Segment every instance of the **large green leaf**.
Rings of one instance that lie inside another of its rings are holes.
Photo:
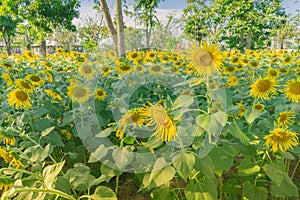
[[[242,143],[247,145],[250,144],[250,139],[246,136],[245,132],[244,134],[243,132],[236,123],[231,123],[228,127],[228,132],[234,137],[240,140]]]
[[[185,195],[188,200],[213,200],[217,199],[218,195],[217,186],[215,182],[212,179],[208,178],[202,183],[190,184],[189,184],[185,187],[184,191]]]
[[[43,171],[44,182],[45,186],[49,189],[53,188],[53,185],[56,179],[56,178],[60,172],[65,163],[64,161],[59,163],[58,163],[48,166],[45,167]]]
[[[177,171],[180,176],[184,179],[186,180],[187,178],[190,174],[194,166],[195,162],[195,158],[194,154],[184,152],[173,164],[173,165]]]
[[[93,195],[91,195],[91,198],[94,200],[118,200],[115,194],[109,187],[103,186],[98,186],[95,191]]]
[[[267,199],[268,192],[266,188],[262,187],[257,187],[250,183],[251,182],[247,182],[243,184],[243,188],[242,193],[243,191],[243,196],[250,200],[263,200]]]
[[[155,163],[153,169],[153,170],[150,175],[149,179],[149,183],[153,182],[156,186],[159,186],[164,184],[170,181],[174,176],[176,172],[174,168],[170,166],[167,165],[166,161],[163,160],[165,159],[159,158]]]

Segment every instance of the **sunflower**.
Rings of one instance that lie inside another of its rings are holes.
[[[4,81],[8,87],[13,85],[13,81],[11,76],[10,75],[6,73],[2,73],[1,77]]]
[[[72,134],[70,130],[68,130],[64,129],[60,131],[62,135],[65,135],[68,141],[69,140],[70,140],[72,136]]]
[[[53,68],[51,63],[47,61],[42,61],[41,64],[48,70],[52,70],[52,68]]]
[[[68,91],[67,94],[71,99],[72,101],[80,103],[84,103],[85,102],[89,99],[90,95],[90,89],[88,87],[84,86],[75,85],[71,85],[67,87]]]
[[[159,56],[161,63],[166,63],[170,61],[170,57],[166,54],[162,54]]]
[[[51,83],[53,82],[53,76],[51,72],[47,70],[41,70],[40,72],[45,75],[46,75],[46,80]]]
[[[12,69],[13,68],[13,64],[10,62],[4,62],[0,65],[4,68],[7,69]]]
[[[105,99],[107,95],[105,91],[101,88],[97,88],[95,91],[95,95],[96,99],[100,101]]]
[[[98,69],[102,76],[104,77],[110,74],[110,70],[109,66],[100,66],[102,67],[98,67],[100,68]]]
[[[44,84],[44,83],[43,79],[38,75],[36,74],[30,74],[26,76],[26,79],[31,81],[32,85],[36,86],[40,86]]]
[[[268,68],[267,72],[267,76],[271,78],[277,78],[279,76],[279,72],[275,69],[271,67],[269,68]]]
[[[235,76],[230,76],[228,79],[228,85],[231,86],[236,86],[238,83],[238,78]]]
[[[0,130],[0,138],[3,138],[4,144],[7,144],[13,146],[16,144],[16,137],[15,139],[14,134],[7,131],[2,130],[1,132]]]
[[[107,52],[106,55],[111,59],[112,59],[116,58],[117,54],[114,50],[111,50]]]
[[[296,117],[294,112],[292,111],[283,111],[285,112],[280,112],[279,115],[278,119],[277,117],[278,126],[281,127],[287,128],[288,126],[293,124],[294,122],[293,118],[294,119]]]
[[[235,67],[232,66],[229,66],[221,68],[223,69],[224,74],[233,74],[235,71]]]
[[[283,74],[288,74],[289,72],[289,70],[285,68],[281,67],[280,69],[279,67],[279,72]]]
[[[237,103],[235,104],[239,107],[238,111],[238,115],[241,117],[243,117],[245,113],[247,110],[245,106],[241,103]]]
[[[154,62],[156,60],[157,54],[156,52],[146,52],[146,56],[144,60],[147,62],[147,61],[150,62]]]
[[[54,92],[54,91],[49,89],[45,89],[44,91],[46,94],[54,99],[61,101],[62,101],[62,97],[56,92]]]
[[[286,85],[285,91],[286,97],[290,100],[294,102],[299,102],[300,100],[300,79],[296,80],[289,80]]]
[[[251,67],[255,68],[259,67],[259,65],[257,61],[255,60],[251,60],[250,63],[249,63]]]
[[[34,55],[31,51],[25,50],[24,49],[23,54],[27,59],[32,60],[33,60],[35,56]]]
[[[277,82],[275,79],[267,78],[259,78],[255,83],[251,85],[250,95],[257,98],[265,99],[269,99],[271,94],[277,94],[276,90]]]
[[[146,107],[143,115],[149,118],[148,122],[147,122],[146,126],[155,126],[153,130],[155,131],[154,135],[161,138],[163,141],[167,142],[169,141],[176,136],[177,132],[175,123],[174,122],[171,117],[166,111],[160,104],[156,104],[154,105],[150,103],[149,107]]]
[[[253,107],[254,110],[262,112],[263,110],[264,112],[265,106],[265,105],[258,102],[259,103],[256,103]]]
[[[28,93],[24,91],[19,89],[16,89],[7,94],[8,100],[8,102],[11,107],[15,107],[17,109],[23,109],[25,110],[32,106],[32,104],[30,102],[30,97]]]
[[[139,52],[130,52],[126,53],[126,55],[128,59],[128,60],[133,61],[139,61],[141,58],[141,53]]]
[[[56,54],[61,55],[65,52],[64,51],[63,48],[57,48],[56,50]]]
[[[29,93],[33,92],[34,88],[29,81],[21,79],[17,79],[15,82],[15,85],[22,90]]]
[[[273,153],[278,152],[279,149],[281,152],[285,152],[289,149],[292,149],[293,147],[298,145],[298,138],[297,133],[281,128],[278,128],[273,130],[263,138],[266,140],[265,144],[268,148],[269,147],[271,146]]]
[[[239,61],[239,57],[235,56],[231,58],[230,63],[233,64],[237,64]]]
[[[145,68],[141,65],[136,65],[135,70],[135,72],[139,73],[143,73],[145,70]]]
[[[131,72],[133,68],[131,65],[125,63],[121,63],[117,65],[116,69],[119,73],[121,75],[126,74]]]
[[[164,70],[162,66],[160,65],[153,65],[149,67],[149,71],[151,74],[158,75],[162,74]]]
[[[120,128],[118,128],[116,132],[116,137],[120,139],[123,139],[123,135],[124,133],[122,129]]]
[[[17,168],[24,167],[24,166],[20,160],[19,161],[19,157],[15,151],[11,150],[12,151],[8,151],[5,149],[1,148],[1,145],[0,148],[0,157],[2,157],[5,162],[10,163],[13,167]]]
[[[285,56],[282,60],[283,64],[286,66],[292,63],[294,59],[292,56]]]
[[[219,68],[222,64],[222,57],[220,52],[216,45],[212,45],[208,46],[209,45],[205,42],[199,46],[195,44],[192,44],[192,47],[189,53],[189,58],[194,67],[196,74],[200,75],[209,76],[221,69]]]
[[[140,127],[142,127],[143,123],[145,122],[146,118],[143,114],[144,114],[145,110],[144,108],[134,108],[130,110],[124,115],[122,117],[119,121],[119,125],[122,130],[123,130],[129,125],[133,125],[133,129],[134,127],[135,129],[137,124]]]
[[[94,77],[95,71],[92,67],[93,66],[91,66],[86,63],[85,63],[81,65],[80,65],[78,70],[79,74],[85,78],[90,80],[91,79]]]
[[[6,191],[14,184],[15,180],[9,177],[0,177],[0,192],[1,190],[5,192]]]

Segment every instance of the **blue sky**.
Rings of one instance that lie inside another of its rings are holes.
[[[186,0],[163,0],[159,5],[159,9],[172,9],[170,10],[177,9],[182,9],[186,7],[187,5]],[[287,12],[290,13],[295,13],[297,9],[300,9],[300,0],[284,0],[283,4],[286,9]],[[94,2],[93,0],[82,0],[82,6],[93,6]],[[108,4],[112,5],[113,4],[115,3],[115,0],[107,0]],[[132,0],[126,0],[126,2],[131,3],[134,1]]]

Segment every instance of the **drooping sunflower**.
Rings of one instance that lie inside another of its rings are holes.
[[[54,99],[61,101],[62,101],[62,97],[56,92],[52,90],[48,89],[45,89],[44,91],[46,94]]]
[[[260,112],[264,111],[265,107],[265,105],[260,103],[259,101],[258,103],[254,104],[253,109],[257,111],[261,111]]]
[[[47,61],[42,61],[41,64],[48,70],[52,70],[52,68],[53,68],[51,63]]]
[[[17,79],[15,82],[15,85],[22,90],[23,90],[29,93],[33,92],[34,88],[29,81],[21,79]]]
[[[12,62],[2,62],[1,65],[3,68],[8,69],[12,69],[14,65],[13,64]]]
[[[92,79],[94,77],[95,71],[91,65],[88,65],[88,63],[83,63],[83,64],[79,66],[78,71],[78,73],[82,76],[87,79]]]
[[[90,95],[90,89],[88,87],[84,86],[75,85],[71,85],[67,87],[68,91],[67,90],[67,95],[70,97],[73,102],[83,103],[87,101],[89,99]]]
[[[296,80],[289,80],[286,85],[285,91],[286,97],[290,100],[294,102],[300,102],[300,79]]]
[[[70,130],[64,129],[59,131],[61,132],[61,134],[66,136],[67,140],[70,140],[72,136],[72,134]]]
[[[44,80],[39,75],[35,74],[30,74],[26,76],[26,79],[31,81],[32,85],[36,86],[40,86],[44,84]]]
[[[205,42],[203,42],[200,46],[193,44],[188,56],[191,61],[192,64],[197,75],[211,76],[214,73],[220,70],[222,63],[223,58],[222,57],[219,48],[218,49],[216,45],[210,45],[210,46]]]
[[[12,185],[13,187],[13,185],[15,181],[13,178],[7,177],[0,177],[0,191],[4,191],[4,192],[8,190]]]
[[[3,138],[4,144],[7,144],[12,146],[16,144],[16,138],[15,138],[13,133],[3,130],[0,130],[0,138]]]
[[[274,153],[279,151],[284,152],[285,152],[289,149],[292,149],[293,147],[298,145],[298,138],[297,133],[281,128],[278,128],[273,130],[263,138],[266,140],[265,144],[267,147],[271,147],[271,148]]]
[[[1,77],[4,81],[8,87],[13,85],[13,81],[12,77],[8,74],[6,73],[2,73]]]
[[[162,74],[164,70],[162,66],[160,65],[152,65],[149,67],[149,71],[151,74],[158,75]]]
[[[155,126],[153,130],[155,131],[154,135],[161,138],[163,141],[167,142],[169,141],[176,136],[177,132],[176,124],[175,123],[167,112],[160,104],[156,104],[154,105],[150,103],[148,104],[151,104],[147,107],[145,109],[144,115],[149,118],[148,122],[147,122],[146,126]]]
[[[40,70],[41,73],[45,75],[46,75],[46,80],[51,83],[53,82],[53,76],[51,72],[47,70]]]
[[[237,103],[235,104],[239,107],[238,112],[239,117],[243,117],[245,113],[247,110],[245,106],[241,103]]]
[[[294,122],[293,118],[294,119],[296,117],[294,112],[291,109],[290,111],[286,111],[282,112],[279,113],[279,117],[277,118],[278,126],[281,127],[287,128],[288,126],[293,124]]]
[[[270,95],[273,94],[277,94],[276,89],[275,87],[279,84],[278,83],[275,79],[269,78],[262,78],[260,77],[255,83],[251,85],[250,95],[256,98],[266,99],[270,99]]]
[[[105,91],[101,88],[97,88],[95,91],[95,98],[100,101],[105,99],[107,95]]]
[[[145,122],[146,118],[144,115],[145,109],[143,108],[134,108],[130,110],[129,109],[128,113],[124,114],[120,120],[119,121],[119,127],[123,129],[122,130],[126,128],[129,125],[133,125],[133,129],[134,127],[135,129],[137,124],[140,127],[142,127],[143,123]]]
[[[17,109],[23,109],[25,110],[32,106],[32,104],[30,102],[30,97],[28,93],[24,91],[19,89],[16,89],[7,94],[8,100],[9,105],[14,108],[15,107]]]

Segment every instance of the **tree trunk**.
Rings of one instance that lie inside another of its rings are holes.
[[[145,37],[146,41],[145,40],[146,44],[146,48],[148,49],[150,46],[150,37],[151,33],[150,32],[150,28],[148,27],[146,27],[146,39]]]
[[[26,47],[27,50],[31,51],[31,41],[30,36],[26,33],[25,35]]]
[[[40,48],[42,55],[43,58],[47,57],[46,56],[46,52],[47,54],[46,49],[46,41],[44,38],[41,43],[41,47]]]
[[[6,47],[7,53],[9,55],[11,55],[10,38],[10,36],[5,34],[5,27],[3,27],[1,31],[3,36]]]
[[[252,42],[252,38],[250,30],[247,34],[246,43],[246,49],[251,49]]]
[[[118,44],[118,52],[119,56],[124,56],[125,54],[125,43],[124,28],[124,24],[122,10],[122,0],[117,0],[116,3],[116,10],[117,26]]]
[[[107,27],[113,40],[114,46],[115,46],[115,50],[117,50],[118,42],[117,36],[117,32],[115,28],[114,29],[113,21],[112,21],[110,13],[106,0],[100,0],[100,6],[102,10],[103,16],[105,20]]]
[[[245,42],[243,33],[241,33],[240,36],[240,48],[243,49],[244,49],[245,45]]]

